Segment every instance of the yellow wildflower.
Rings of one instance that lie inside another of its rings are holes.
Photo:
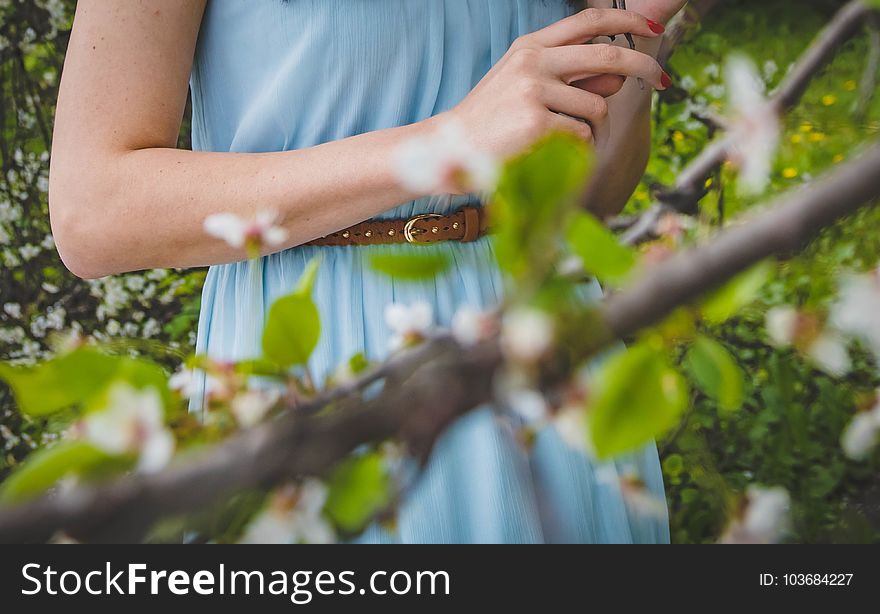
[[[821,101],[824,106],[829,107],[834,105],[837,101],[836,96],[829,94],[822,97]]]
[[[854,80],[849,80],[844,83],[844,89],[847,91],[855,91],[857,88],[858,83]]]
[[[792,167],[783,169],[783,176],[787,179],[792,179],[797,177],[799,173],[797,169]]]

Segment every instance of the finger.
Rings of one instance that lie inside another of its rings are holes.
[[[570,117],[564,115],[554,114],[550,121],[550,130],[560,131],[572,134],[581,139],[590,143],[594,143],[594,133],[590,125],[583,121]]]
[[[599,36],[613,36],[629,33],[648,38],[655,38],[661,35],[665,29],[661,24],[648,19],[636,12],[613,9],[590,8],[559,21],[528,36],[535,43],[544,47],[553,47],[585,43]]]
[[[548,83],[545,88],[544,103],[550,110],[576,118],[584,119],[593,127],[594,131],[608,120],[608,105],[604,97],[558,82]]]
[[[571,85],[578,88],[607,98],[619,92],[622,88],[625,82],[625,78],[618,75],[601,75],[573,82]]]
[[[642,78],[659,90],[667,89],[672,84],[671,80],[653,57],[640,52],[608,44],[600,44],[565,46],[545,50],[541,54],[544,69],[568,83],[586,79],[605,74]]]

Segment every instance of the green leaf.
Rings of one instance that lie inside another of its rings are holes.
[[[246,376],[259,376],[272,378],[285,377],[288,375],[284,369],[280,368],[278,364],[270,360],[263,358],[258,358],[235,363],[235,369],[236,373]]]
[[[553,135],[539,142],[526,153],[510,161],[504,168],[491,209],[496,256],[502,269],[520,278],[528,274],[542,276],[554,261],[557,250],[557,239],[578,206],[578,197],[584,189],[592,167],[593,157],[586,145],[571,135]]]
[[[596,386],[589,411],[589,421],[593,447],[600,458],[606,458],[635,449],[664,434],[676,425],[687,406],[688,399],[687,386],[681,375],[670,366],[663,350],[642,343],[612,357],[604,365],[595,379]]]
[[[744,374],[734,358],[720,343],[704,336],[698,336],[688,351],[685,360],[688,369],[694,380],[705,393],[716,401],[722,410],[731,411],[738,409],[743,403],[745,395]]]
[[[348,458],[341,462],[333,471],[328,482],[328,498],[323,512],[343,531],[355,533],[361,530],[391,501],[391,482],[385,470],[383,460],[377,452]]]
[[[622,245],[612,233],[592,215],[585,213],[577,213],[568,227],[567,238],[574,252],[583,262],[585,269],[601,281],[614,283],[622,281],[632,270],[637,260],[635,252],[627,246]]]
[[[297,285],[297,289],[294,293],[276,300],[270,308],[262,339],[264,357],[283,367],[306,364],[320,339],[320,315],[317,307],[311,297],[311,293],[317,273],[317,260],[313,259],[307,266]]]
[[[444,272],[451,266],[451,259],[448,253],[441,252],[437,250],[425,249],[407,253],[384,253],[374,254],[370,260],[371,267],[376,271],[397,279],[408,281],[431,279]]]
[[[74,406],[89,405],[88,401],[104,392],[113,381],[126,380],[136,388],[154,386],[163,393],[167,404],[169,397],[165,373],[159,366],[146,360],[106,355],[91,347],[83,347],[32,367],[16,367],[0,362],[0,377],[8,383],[15,394],[18,406],[23,413],[33,416],[45,416]]]
[[[679,454],[671,454],[664,458],[662,465],[664,473],[665,473],[673,477],[679,476],[684,470],[684,462],[683,457]]]
[[[319,257],[313,257],[306,266],[298,281],[296,288],[294,292],[304,296],[311,295],[313,290],[320,264],[321,258]]]
[[[704,318],[711,323],[722,323],[735,315],[744,307],[753,301],[768,279],[773,268],[772,262],[765,261],[756,265],[735,277],[725,285],[713,293],[703,302],[701,310]]]
[[[101,450],[88,443],[80,441],[64,441],[53,446],[35,452],[0,486],[0,502],[7,504],[17,503],[34,496],[50,488],[64,477],[85,472],[114,458]]]
[[[370,363],[365,354],[361,352],[354,355],[348,360],[349,368],[352,374],[358,374],[363,372],[369,368]]]

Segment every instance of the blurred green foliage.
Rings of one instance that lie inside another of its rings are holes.
[[[880,540],[880,484],[877,455],[865,464],[848,461],[840,450],[840,434],[856,409],[870,398],[878,384],[877,367],[863,355],[846,379],[833,380],[795,355],[770,348],[763,328],[764,312],[770,305],[786,303],[820,308],[835,291],[841,271],[868,269],[880,258],[880,210],[872,208],[828,230],[802,254],[784,262],[763,290],[763,301],[749,307],[735,319],[705,332],[722,342],[749,378],[745,407],[734,413],[724,412],[713,399],[697,394],[679,431],[660,444],[674,542],[713,541],[749,483],[785,486],[792,495],[794,528],[793,542],[875,542]],[[652,186],[672,183],[677,171],[706,144],[713,130],[701,120],[723,112],[725,92],[722,86],[725,56],[740,50],[756,61],[770,89],[779,84],[789,67],[842,2],[761,2],[737,0],[725,2],[675,54],[670,65],[678,88],[664,96],[656,111],[654,151],[646,178],[630,206],[636,210],[649,204]],[[797,186],[856,153],[863,142],[876,138],[880,125],[880,101],[875,96],[863,110],[859,108],[869,41],[866,33],[847,43],[832,65],[816,78],[799,106],[787,117],[783,143],[769,191],[775,193]],[[703,219],[718,226],[754,205],[754,199],[741,198],[732,187],[730,169],[724,169],[709,183],[710,191],[701,203]]]
[[[794,504],[794,542],[880,541],[880,460],[852,463],[840,452],[840,434],[858,407],[879,384],[877,367],[865,355],[857,356],[855,370],[844,380],[832,380],[794,354],[769,348],[764,330],[764,310],[770,305],[786,303],[820,308],[834,291],[840,271],[872,267],[880,256],[880,211],[875,208],[829,230],[803,254],[786,261],[763,288],[761,301],[748,307],[734,319],[702,330],[706,340],[681,360],[704,389],[724,391],[710,396],[694,392],[682,425],[660,443],[675,542],[702,542],[716,539],[747,485],[755,482],[788,488]],[[74,0],[0,1],[0,359],[27,364],[52,355],[53,334],[71,328],[102,341],[124,338],[119,351],[149,354],[170,368],[191,351],[204,271],[151,271],[92,281],[79,281],[65,270],[52,245],[46,205],[48,157],[54,103]],[[676,174],[713,136],[711,117],[724,111],[723,65],[729,52],[741,50],[754,59],[772,89],[842,1],[779,2],[728,0],[676,52],[671,68],[677,87],[663,94],[656,108],[653,156],[647,174],[629,206],[634,212],[649,205],[653,190],[673,182]],[[786,120],[786,132],[770,190],[771,194],[796,186],[854,154],[862,142],[876,137],[880,126],[880,100],[863,105],[861,94],[869,38],[864,34],[847,44],[835,62],[814,81],[803,102]],[[0,384],[0,479],[34,449],[58,437],[53,419],[23,417],[14,409],[10,391]],[[739,197],[732,188],[732,170],[724,169],[710,181],[700,216],[715,227],[753,207],[755,199]],[[729,373],[737,368],[747,375],[746,390],[731,389]],[[180,146],[188,146],[188,123],[181,130]],[[341,500],[338,514],[348,518],[348,507]],[[742,409],[726,411],[744,398]]]

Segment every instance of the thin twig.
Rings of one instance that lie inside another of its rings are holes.
[[[860,85],[858,102],[856,108],[855,115],[857,122],[863,122],[867,116],[872,101],[876,95],[878,74],[880,70],[880,17],[876,13],[868,18],[869,29],[869,51]]]
[[[860,0],[854,0],[841,9],[830,23],[807,49],[780,86],[773,94],[768,103],[773,110],[781,115],[798,103],[814,78],[835,56],[838,49],[861,29],[867,16],[877,14]],[[705,192],[705,181],[726,161],[734,139],[727,133],[711,143],[677,175],[675,186],[658,194],[657,202],[642,214],[648,221],[638,225],[640,233],[628,232],[623,239],[629,244],[635,244],[656,238],[655,227],[648,222],[660,220],[664,212],[670,208],[682,212],[693,212]]]

